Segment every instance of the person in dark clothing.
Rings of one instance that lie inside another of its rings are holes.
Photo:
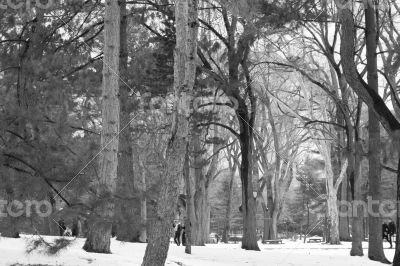
[[[59,220],[58,224],[59,226],[59,230],[60,236],[63,236],[66,229],[66,226],[64,220],[60,219],[62,220]]]
[[[179,222],[178,224],[174,224],[173,226],[175,231],[174,241],[179,247],[180,245],[180,237],[182,229],[181,225],[180,224]]]
[[[80,233],[79,218],[75,219],[74,220],[72,226],[72,236],[74,237],[78,237]]]
[[[391,237],[389,235],[389,226],[384,222],[382,225],[382,231],[383,239],[385,239],[389,242],[390,246],[390,248],[392,248],[392,244]]]
[[[392,241],[392,237],[394,236],[395,233],[396,235],[396,226],[394,222],[392,222],[394,221],[390,219],[390,221],[388,225],[389,229],[389,236]]]
[[[182,245],[185,246],[186,246],[186,237],[185,230],[185,226],[180,227],[182,228]]]

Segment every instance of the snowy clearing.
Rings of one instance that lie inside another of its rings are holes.
[[[204,247],[192,247],[193,255],[186,255],[182,246],[171,245],[170,248],[166,265],[200,266],[209,265],[219,265],[224,266],[239,265],[253,266],[260,265],[292,265],[299,266],[304,265],[311,266],[322,265],[326,266],[335,265],[358,266],[381,265],[383,264],[370,261],[366,256],[362,257],[349,257],[351,243],[345,242],[338,246],[334,246],[317,243],[305,243],[300,242],[284,241],[284,244],[270,245],[260,244],[261,252],[241,250],[240,244],[211,244]],[[112,250],[113,254],[100,254],[88,253],[81,249],[85,240],[81,238],[76,239],[72,245],[55,256],[48,256],[38,251],[34,251],[30,254],[26,253],[27,242],[35,237],[25,235],[20,239],[0,238],[0,266],[38,264],[56,266],[62,265],[67,266],[93,265],[106,266],[113,265],[124,266],[140,265],[145,251],[146,244],[130,243],[124,243],[112,239]],[[388,243],[384,243],[386,256],[391,260],[394,254],[394,249],[388,249]],[[55,237],[43,237],[50,242]],[[367,243],[363,243],[363,247],[367,248]],[[365,248],[364,253],[368,252]]]

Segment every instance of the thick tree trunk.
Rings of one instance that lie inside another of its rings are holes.
[[[251,146],[252,137],[251,130],[249,130],[249,125],[247,121],[247,124],[241,122],[241,127],[243,131],[240,135],[239,140],[240,138],[241,152],[242,158],[240,170],[240,174],[242,183],[242,204],[243,226],[243,230],[242,249],[251,250],[260,250],[257,243],[256,224],[256,201],[253,194],[254,189],[253,188],[250,160],[252,157],[252,144]]]
[[[330,227],[329,234],[329,243],[335,245],[340,244],[339,234],[338,225],[338,215],[337,206],[336,202],[337,200],[336,196],[330,195],[328,195],[328,201],[329,217],[330,221],[329,226]]]
[[[172,231],[172,227],[179,191],[179,185],[182,180],[185,159],[187,150],[189,130],[190,106],[182,106],[182,98],[186,96],[185,100],[192,94],[194,84],[196,71],[197,31],[198,26],[197,17],[197,8],[198,4],[197,0],[176,0],[175,5],[176,37],[176,44],[174,54],[174,108],[171,129],[171,137],[168,143],[166,154],[166,160],[163,171],[164,175],[161,181],[159,194],[156,209],[156,218],[151,224],[149,235],[149,242],[146,248],[142,266],[157,266],[164,265],[167,257],[169,246],[169,241]],[[183,93],[189,93],[184,96]]]
[[[204,171],[205,163],[204,165],[203,154],[200,139],[200,132],[194,131],[192,137],[192,144],[194,156],[193,160],[194,164],[194,177],[195,181],[194,206],[194,216],[192,222],[192,245],[197,246],[204,246],[207,239],[204,238],[204,223],[205,219],[204,216],[206,215],[205,210],[206,205],[207,207],[206,194],[207,194],[206,187],[206,183]]]
[[[110,253],[110,246],[111,230],[114,217],[114,195],[116,187],[116,183],[118,162],[119,118],[120,106],[118,97],[119,85],[119,64],[120,42],[120,9],[118,1],[106,0],[104,23],[104,53],[103,76],[102,113],[102,123],[101,146],[103,150],[100,156],[100,176],[95,188],[99,199],[98,204],[94,211],[90,220],[91,222],[87,239],[83,248],[89,252]]]
[[[193,239],[192,244],[195,246],[204,246],[208,240],[209,224],[208,214],[209,214],[208,191],[204,184],[200,187],[196,187],[200,190],[196,190],[194,204],[195,208],[196,226],[196,230],[194,230],[195,235],[193,235]]]
[[[119,196],[116,201],[115,221],[117,240],[135,242],[139,240],[138,237],[139,224],[137,224],[137,215],[135,215],[135,207],[137,206],[134,199],[132,199],[135,193],[134,190],[134,180],[131,135],[130,126],[127,124],[130,122],[129,97],[130,88],[122,81],[120,88],[120,102],[121,106],[120,115],[120,124],[122,128],[127,127],[120,133],[119,146],[117,189],[117,195]],[[123,0],[120,5],[121,10],[120,39],[120,73],[122,80],[126,80],[128,63],[127,30],[126,4],[125,0]]]
[[[368,152],[369,172],[368,177],[368,196],[374,201],[381,200],[380,190],[381,178],[380,151],[380,124],[377,116],[372,108],[368,108],[368,136],[369,134],[368,143],[369,145]],[[375,10],[372,5],[366,5],[365,14],[365,18],[366,28],[365,32],[366,36],[367,61],[368,81],[368,85],[376,91],[378,92],[377,54],[376,56],[377,44],[377,30]],[[383,251],[382,230],[381,218],[369,213],[369,240],[368,256],[371,260],[383,262],[388,262]],[[373,213],[379,213],[379,206],[373,203],[372,207]]]
[[[195,185],[196,191],[194,196],[195,216],[194,222],[192,224],[194,229],[193,232],[192,244],[194,245],[201,246],[208,242],[209,232],[210,221],[209,217],[210,213],[209,196],[209,187],[217,173],[218,155],[220,145],[213,144],[213,155],[207,171],[204,175],[204,170],[205,164],[202,150],[203,150],[200,144],[199,132],[194,132],[193,136],[194,140],[193,143],[195,156],[194,160],[195,164]],[[217,127],[215,125],[214,130],[214,136],[218,135]]]
[[[335,245],[340,244],[339,233],[339,219],[337,201],[337,191],[334,185],[334,179],[333,181],[334,176],[332,168],[331,160],[331,156],[329,144],[325,140],[320,143],[322,154],[324,158],[325,164],[326,185],[327,191],[327,205],[329,221],[329,243]]]

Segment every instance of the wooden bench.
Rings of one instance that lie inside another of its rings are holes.
[[[322,239],[320,238],[309,238],[307,242],[310,243],[318,243],[322,242]]]
[[[282,244],[282,240],[278,239],[279,240],[265,240],[261,242],[264,244]]]

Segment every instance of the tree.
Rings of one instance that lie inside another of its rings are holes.
[[[142,265],[149,266],[164,265],[167,255],[169,246],[169,242],[179,190],[179,184],[182,180],[188,142],[189,128],[190,106],[182,106],[183,100],[187,100],[191,95],[194,85],[196,69],[197,33],[197,29],[198,25],[197,20],[197,0],[178,0],[175,4],[176,42],[174,53],[174,96],[171,131],[171,134],[166,151],[166,161],[163,166],[165,175],[162,180],[156,208],[156,219],[152,222],[149,234],[149,240],[146,249]]]
[[[116,184],[118,161],[119,120],[120,105],[118,96],[119,88],[119,68],[120,46],[120,8],[118,2],[113,0],[107,0],[106,5],[104,19],[104,46],[103,75],[102,127],[101,142],[101,147],[99,179],[94,185],[95,192],[98,200],[98,204],[95,208],[91,216],[89,231],[83,249],[89,252],[106,253],[110,253],[110,244],[112,225],[114,217],[114,196]]]
[[[238,147],[234,144],[226,149],[227,159],[229,167],[228,182],[228,187],[226,205],[226,209],[224,225],[223,230],[222,238],[221,242],[228,243],[229,239],[229,235],[231,228],[232,208],[233,203],[234,183],[235,175],[237,168],[237,166],[239,162],[237,160],[239,156],[238,151]]]
[[[354,62],[354,55],[355,47],[354,43],[355,35],[355,25],[352,10],[352,2],[347,0],[336,0],[335,2],[339,11],[339,17],[342,23],[341,48],[341,55],[343,71],[347,81],[352,88],[363,101],[376,115],[382,125],[393,139],[392,140],[399,141],[400,128],[400,123],[392,113],[376,90],[363,80],[361,76],[358,72],[357,68]],[[373,51],[376,46],[376,41],[369,36],[368,48],[370,57],[369,60],[372,65],[370,71],[374,72],[374,58]],[[374,20],[373,11],[369,10],[369,15],[365,18],[368,20],[369,28],[367,29],[368,33],[376,32]],[[396,245],[396,250],[393,265],[400,265],[400,245]],[[399,157],[398,180],[397,195],[397,199],[400,200],[400,155]],[[370,81],[373,82],[375,78],[373,73],[370,73]],[[396,237],[396,244],[400,243],[400,238]],[[368,2],[368,8],[375,8]],[[399,222],[399,217],[397,220],[397,227]],[[379,248],[377,245],[375,248]]]
[[[369,106],[368,111],[368,145],[369,143],[368,154],[369,170],[368,175],[369,187],[368,194],[372,200],[380,200],[381,198],[380,192],[381,182],[381,169],[380,146],[380,124],[378,118],[373,109]],[[365,7],[365,32],[367,56],[367,71],[368,75],[367,79],[368,85],[378,93],[377,51],[378,33],[376,18],[376,12],[374,6],[368,4]],[[381,233],[381,221],[380,217],[375,217],[371,214],[369,214],[368,224],[369,228],[369,234],[368,243],[369,241],[368,257],[372,260],[388,263],[388,262],[383,251],[383,245]],[[378,213],[378,206],[373,206],[374,213]],[[361,255],[362,253],[362,246],[361,248]]]

